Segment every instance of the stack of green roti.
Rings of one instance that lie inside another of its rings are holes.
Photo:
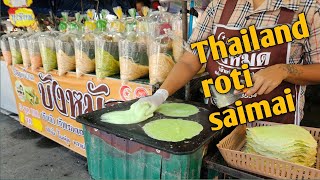
[[[250,128],[247,129],[247,143],[245,148],[245,152],[283,160],[306,166],[310,167],[314,165],[316,161],[317,145],[316,141],[308,131],[303,128],[299,126],[293,125],[280,125],[276,126],[265,126]]]

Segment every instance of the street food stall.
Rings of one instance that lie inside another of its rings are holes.
[[[302,121],[302,125],[315,127],[313,128],[278,124],[255,121],[235,127],[229,126],[214,131],[214,125],[224,112],[220,109],[208,108],[209,99],[204,97],[205,93],[200,84],[209,77],[204,65],[191,81],[168,99],[153,112],[147,115],[148,108],[153,108],[150,104],[142,103],[136,100],[154,94],[167,77],[184,52],[191,51],[186,42],[197,20],[190,13],[192,8],[199,6],[198,1],[177,2],[182,8],[181,13],[167,13],[167,7],[159,6],[159,11],[153,11],[145,6],[141,9],[143,16],[138,16],[135,8],[128,9],[128,16],[124,15],[121,6],[113,7],[114,17],[106,8],[99,11],[95,9],[87,9],[86,14],[78,12],[73,15],[62,11],[60,22],[54,27],[48,27],[46,31],[41,30],[37,24],[29,2],[20,8],[10,4],[9,15],[12,22],[19,27],[28,27],[1,36],[0,41],[3,58],[2,62],[8,72],[8,76],[2,73],[2,78],[10,78],[11,91],[14,95],[20,123],[25,126],[87,158],[89,175],[94,179],[154,179],[245,178],[251,179],[268,178],[311,179],[320,177],[319,132],[317,123],[308,120],[319,118],[317,113],[311,115],[307,111],[306,116],[307,121]],[[236,101],[240,96],[227,94],[227,98],[221,94],[216,93],[217,97],[225,98],[223,103]],[[18,19],[17,15],[28,17]],[[216,117],[213,112],[221,112]],[[0,80],[2,88],[5,81]],[[290,136],[296,132],[300,132],[295,136]],[[233,124],[231,117],[228,123]],[[202,10],[198,9],[199,17]],[[279,132],[275,138],[274,132]],[[275,139],[279,142],[271,141]]]
[[[14,25],[22,28],[1,36],[2,63],[8,72],[7,77],[3,73],[3,78],[10,78],[12,87],[7,93],[13,93],[15,98],[17,111],[20,123],[24,126],[33,130],[86,157],[84,132],[81,124],[75,121],[77,116],[104,108],[109,104],[122,102],[150,95],[157,89],[175,63],[174,58],[179,58],[184,50],[182,46],[182,15],[168,13],[164,7],[159,11],[151,12],[147,6],[143,8],[144,17],[136,17],[136,9],[129,9],[130,17],[124,17],[121,7],[113,8],[116,16],[112,16],[108,10],[104,9],[99,13],[92,9],[87,10],[87,14],[75,13],[73,18],[67,12],[63,12],[57,31],[48,27],[46,31],[42,31],[31,9],[27,8],[32,2],[28,2],[22,7],[14,7],[9,3],[5,4],[10,6],[9,16]],[[192,97],[198,97],[202,101],[199,82],[205,75],[199,74],[192,83],[196,85],[192,88],[188,88],[188,96],[183,88],[174,96],[181,99]],[[18,15],[32,18],[20,20],[15,19]],[[179,43],[172,43],[173,38],[177,39]],[[166,29],[171,30],[167,35]],[[9,106],[9,101],[5,104]],[[148,42],[151,46],[147,46]]]

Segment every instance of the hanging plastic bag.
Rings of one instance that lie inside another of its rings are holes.
[[[75,71],[76,69],[76,62],[75,57],[74,42],[75,40],[78,35],[70,32],[70,33],[63,34],[59,36],[55,42],[57,58],[58,74],[60,77],[70,71]]]
[[[78,78],[84,74],[93,73],[95,72],[95,36],[94,34],[89,32],[90,33],[85,33],[80,37],[75,39],[75,52],[76,68],[76,72]]]
[[[161,83],[165,80],[169,73],[172,69],[175,64],[174,59],[173,61],[172,50],[171,41],[172,41],[169,37],[165,35],[166,36],[160,36],[160,37],[153,40],[150,45],[149,58],[149,74],[150,84],[154,84]]]
[[[187,51],[191,52],[191,51],[188,44],[183,40],[182,23],[182,18],[180,14],[177,14],[172,20],[172,31],[168,30],[167,32],[172,40],[173,56],[175,61],[178,62],[184,53]],[[206,65],[203,65],[199,72],[196,74],[202,74],[205,70]]]
[[[137,31],[138,32],[127,32],[126,37],[125,39],[120,40],[119,44],[120,64],[120,76],[121,80],[125,81],[134,80],[148,75],[149,71],[149,64],[147,50],[147,37],[146,33],[142,31],[143,26],[138,22]]]
[[[109,15],[109,11],[106,9],[102,9],[99,15],[99,20],[96,21],[96,25],[97,25],[98,32],[105,32],[107,27],[107,16]]]
[[[117,74],[119,74],[120,70],[119,63],[119,53],[118,42],[120,38],[120,34],[114,33],[104,33],[99,36],[96,37],[95,42],[96,65],[96,72],[97,78],[101,79],[110,76]]]
[[[148,40],[148,44],[152,44],[155,40],[155,39],[160,37],[161,36],[165,35],[165,32],[172,29],[171,24],[172,15],[169,13],[164,11],[163,8],[158,9],[162,11],[159,11],[151,12],[148,18],[148,35],[149,33]],[[173,42],[169,41],[167,43],[167,48],[171,49],[172,47],[172,43]],[[151,54],[149,53],[152,51],[154,51],[151,46],[148,46],[148,52],[149,58]]]
[[[101,79],[110,76],[114,75],[119,74],[120,70],[119,59],[119,48],[118,43],[120,39],[123,35],[122,33],[124,32],[125,28],[125,24],[123,19],[122,18],[123,16],[121,7],[115,7],[113,9],[118,18],[108,22],[110,23],[109,32],[107,33],[103,33],[95,39],[95,43],[96,63],[96,72],[97,78]]]
[[[182,25],[182,18],[180,14],[177,14],[173,19],[171,25],[172,23],[172,28],[173,36],[177,37],[173,40],[173,56],[175,60],[176,61],[178,62],[180,58],[183,54],[184,52],[183,48]]]
[[[22,32],[15,32],[11,34],[8,39],[9,41],[10,49],[12,57],[12,64],[23,64],[22,55],[20,49],[19,40],[20,36],[24,33]]]
[[[8,41],[9,35],[10,34],[5,34],[7,35],[2,35],[0,39],[1,48],[4,59],[7,65],[11,65],[12,63],[12,57],[10,49],[9,40]]]
[[[43,67],[44,72],[47,73],[52,70],[55,69],[57,69],[57,61],[55,44],[55,40],[56,38],[59,34],[58,32],[53,32],[47,32],[39,36],[39,45],[41,56]]]
[[[31,70],[34,71],[38,69],[40,67],[42,67],[42,60],[39,45],[39,40],[38,42],[39,37],[42,33],[41,31],[30,36],[27,41],[29,54],[31,66]]]
[[[27,33],[23,34],[19,39],[20,50],[21,52],[23,62],[23,66],[26,68],[30,67],[31,65],[30,56],[29,54],[27,41],[30,36],[34,34],[30,32]]]

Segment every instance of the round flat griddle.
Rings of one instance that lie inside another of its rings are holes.
[[[128,110],[133,103],[138,100],[134,100],[125,102],[118,104],[99,110],[89,113],[81,115],[76,118],[76,121],[83,124],[106,132],[117,136],[123,138],[130,140],[173,154],[183,155],[184,154],[190,154],[194,152],[207,143],[221,133],[218,131],[211,131],[211,127],[214,126],[208,119],[210,112],[205,105],[199,103],[182,101],[182,100],[170,99],[164,103],[184,103],[191,104],[199,108],[199,113],[188,117],[180,118],[176,118],[165,116],[159,113],[155,112],[154,116],[143,122],[135,124],[125,125],[113,124],[102,122],[100,118],[104,113],[115,111],[121,111]],[[166,118],[177,119],[181,119],[194,121],[199,123],[204,127],[200,134],[190,139],[179,142],[172,142],[160,141],[152,138],[147,135],[142,128],[146,123],[159,119],[164,119]]]

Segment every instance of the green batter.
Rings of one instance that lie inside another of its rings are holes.
[[[203,130],[203,126],[200,124],[196,122],[187,120],[177,119],[160,119],[147,123],[144,127],[143,125],[143,129],[148,136],[154,139],[171,142],[177,142],[192,138],[197,135]]]
[[[200,110],[196,107],[192,105],[183,103],[166,103],[161,105],[160,105],[156,112],[158,112],[165,115],[165,116],[176,117],[188,117],[192,115],[197,114],[199,111]]]
[[[153,111],[157,108],[152,105],[152,104],[145,102],[139,102],[131,105],[130,109],[125,111],[116,111],[108,113],[103,114],[101,117],[101,121],[113,124],[133,124],[141,122],[153,116]]]

